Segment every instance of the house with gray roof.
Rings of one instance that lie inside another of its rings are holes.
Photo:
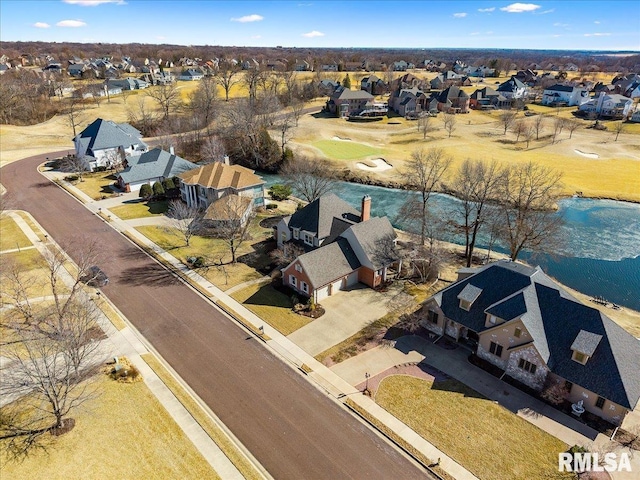
[[[134,155],[140,155],[148,150],[147,145],[142,141],[141,132],[126,123],[115,124],[115,122],[98,118],[88,126],[73,139],[76,157],[83,160],[88,170],[93,171],[97,168],[111,168],[123,163],[127,157]]]
[[[367,108],[368,105],[373,105],[374,96],[363,90],[351,90],[341,86],[330,95],[330,99],[326,103],[326,109],[337,116],[343,118],[351,116],[358,115]]]
[[[510,100],[519,99],[524,99],[527,97],[529,90],[529,86],[524,83],[514,76],[513,76],[508,80],[499,85],[496,91],[506,98]]]
[[[549,278],[540,268],[503,260],[477,268],[460,269],[457,281],[425,301],[420,311],[420,323],[425,329],[467,346],[479,357],[502,370],[505,375],[539,392],[556,385],[564,392],[564,399],[574,404],[582,399],[585,410],[619,426],[627,413],[635,408],[640,398],[640,341],[597,309],[582,303]]]
[[[181,173],[197,168],[196,164],[186,160],[174,154],[173,147],[169,153],[159,148],[154,149],[137,156],[133,156],[129,157],[125,160],[126,166],[122,171],[117,174],[117,181],[120,188],[127,192],[136,191],[144,184],[152,184],[156,182],[175,177]]]
[[[371,197],[365,196],[362,200],[362,207],[360,212],[333,194],[326,194],[290,216],[283,218],[275,228],[275,233],[279,248],[286,249],[290,243],[296,243],[302,246],[307,252],[299,256],[286,267],[282,269],[283,283],[299,293],[312,298],[317,302],[342,290],[348,289],[360,282],[374,289],[389,278],[391,268],[399,262],[395,247],[396,234],[387,217],[370,217]]]
[[[541,104],[549,106],[578,106],[589,101],[590,99],[588,89],[580,86],[564,84],[556,84],[544,89]]]

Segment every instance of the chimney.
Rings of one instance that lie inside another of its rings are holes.
[[[230,165],[230,160],[228,155],[224,155],[223,159],[223,163],[226,165]]]
[[[169,151],[171,155],[175,155],[174,151],[174,147],[172,144],[169,148]]]
[[[361,214],[361,220],[362,222],[366,221],[370,219],[371,205],[371,198],[369,195],[365,195],[362,199]]]

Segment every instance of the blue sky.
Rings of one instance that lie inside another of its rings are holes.
[[[508,48],[527,49],[640,50],[640,17],[637,0],[613,1],[581,1],[577,0],[520,2],[478,1],[331,1],[327,0],[247,1],[87,0],[17,1],[0,0],[0,41],[33,41],[126,43],[133,42],[160,44],[313,47]]]

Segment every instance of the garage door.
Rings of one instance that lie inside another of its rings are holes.
[[[351,273],[350,273],[347,279],[346,283],[346,287],[350,287],[356,285],[358,282],[358,272],[357,270]]]
[[[318,302],[325,298],[329,297],[329,286],[325,286],[316,290],[316,301]]]
[[[330,295],[334,295],[337,293],[342,289],[343,280],[342,278],[338,280],[337,280],[331,285],[330,294]]]

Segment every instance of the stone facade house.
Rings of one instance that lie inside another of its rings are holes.
[[[470,98],[468,94],[456,86],[450,86],[441,92],[433,94],[432,99],[437,100],[437,110],[447,113],[469,113]]]
[[[585,410],[619,426],[627,413],[635,408],[640,397],[640,342],[625,330],[598,310],[582,303],[549,278],[539,267],[534,268],[509,261],[499,261],[477,268],[460,269],[457,281],[425,301],[420,312],[420,324],[429,331],[467,345],[479,357],[502,370],[505,374],[537,392],[556,382],[564,389],[566,399],[574,404],[582,399]]]
[[[317,302],[342,290],[348,289],[360,282],[374,289],[389,278],[391,268],[398,262],[395,253],[395,242],[396,234],[387,217],[370,217],[371,199],[366,195],[362,200],[361,213],[333,194],[326,194],[292,215],[282,219],[275,228],[274,232],[279,248],[286,249],[292,243],[300,245],[306,252],[298,257],[282,270],[283,283],[301,294],[312,298]]]

